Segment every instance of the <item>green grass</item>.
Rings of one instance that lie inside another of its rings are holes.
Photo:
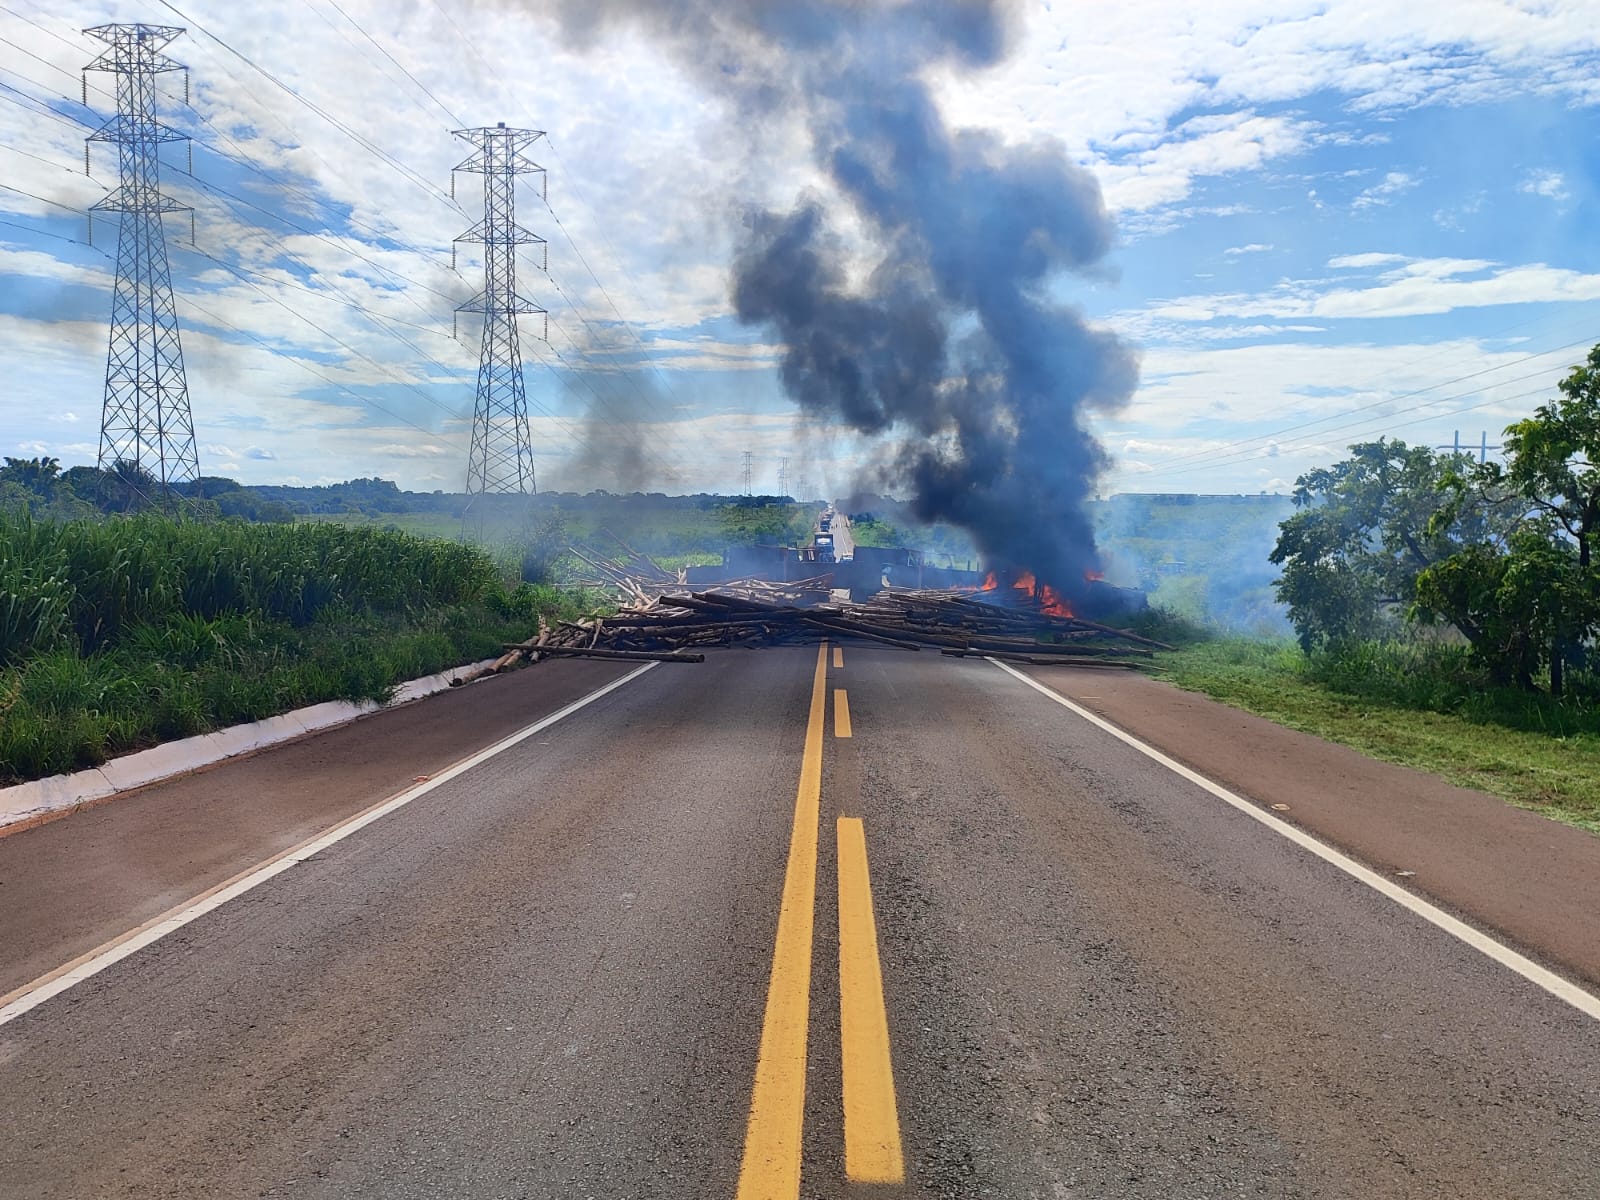
[[[1561,706],[1547,699],[1473,685],[1461,659],[1450,648],[1366,647],[1349,656],[1308,660],[1291,644],[1221,638],[1184,646],[1158,660],[1157,673],[1178,686],[1387,761],[1434,773],[1455,784],[1499,795],[1519,806],[1600,833],[1600,732],[1592,709],[1578,702]],[[1420,700],[1435,704],[1434,711],[1415,706]]]
[[[104,521],[39,522],[0,514],[0,785],[95,765],[114,755],[326,700],[383,700],[399,682],[497,654],[504,643],[532,635],[540,618],[574,617],[603,603],[602,597],[541,585],[507,585],[505,572],[483,550],[389,530],[309,524],[292,526],[186,521],[151,515]]]

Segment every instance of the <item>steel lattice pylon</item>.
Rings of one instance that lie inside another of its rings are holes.
[[[547,269],[546,240],[517,225],[514,219],[515,177],[524,174],[538,174],[543,188],[544,169],[522,153],[543,135],[542,131],[511,129],[499,126],[455,131],[455,135],[471,143],[477,150],[455,169],[484,175],[484,218],[455,241],[484,243],[485,249],[485,290],[456,310],[485,314],[466,489],[468,493],[533,493],[536,485],[516,317],[522,314],[544,314],[548,336],[547,311],[518,294],[516,284],[516,247],[526,244],[536,245],[541,251],[541,269]]]
[[[160,192],[158,150],[162,143],[187,139],[155,119],[155,76],[161,73],[188,69],[160,52],[184,30],[180,27],[112,23],[83,31],[109,47],[85,69],[116,73],[118,114],[87,139],[119,146],[120,185],[90,210],[120,213],[116,278],[113,297],[98,462],[103,470],[126,464],[167,484],[197,480],[199,468],[163,228],[163,215],[188,209]]]

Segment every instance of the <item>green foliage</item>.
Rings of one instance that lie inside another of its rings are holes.
[[[182,615],[210,618],[228,613],[299,625],[312,621],[327,605],[341,604],[360,611],[392,612],[478,600],[499,584],[494,562],[479,549],[373,528],[351,529],[333,525],[266,526],[229,522],[201,524],[148,513],[106,521],[45,522],[0,511],[0,627],[0,663],[19,661],[30,654],[69,643],[88,654],[115,643],[125,630]]]
[[[912,545],[915,539],[887,521],[876,518],[870,514],[863,513],[849,517],[850,533],[855,544],[868,547],[899,547]]]
[[[51,456],[25,459],[5,456],[4,467],[0,469],[0,482],[14,483],[43,499],[52,499],[60,486],[60,462]]]
[[[61,474],[59,461],[49,457],[22,459],[7,456],[0,470],[0,511],[31,514],[42,519],[61,520],[90,516],[95,512],[92,505],[78,498]]]
[[[767,498],[750,497],[719,507],[717,515],[722,542],[745,545],[795,544],[808,535],[815,521],[817,507],[767,502]]]
[[[1482,473],[1484,484],[1502,487],[1532,504],[1535,510],[1555,522],[1578,549],[1579,566],[1587,570],[1591,564],[1593,539],[1600,530],[1600,344],[1590,350],[1587,360],[1558,385],[1562,398],[1540,406],[1532,417],[1509,426],[1505,432],[1506,467],[1485,463]]]
[[[1448,489],[1463,464],[1454,457],[1397,441],[1381,440],[1351,446],[1351,457],[1328,468],[1317,469],[1298,478],[1294,500],[1299,511],[1280,525],[1280,535],[1269,559],[1283,569],[1275,590],[1288,612],[1303,650],[1393,633],[1398,615],[1413,600],[1418,574],[1466,547],[1487,542],[1504,533],[1506,521],[1494,504]],[[1448,522],[1435,519],[1448,512]]]
[[[1542,522],[1531,522],[1512,534],[1505,546],[1473,545],[1424,572],[1418,580],[1414,616],[1427,623],[1447,620],[1468,637],[1474,658],[1488,669],[1493,682],[1534,689],[1535,679],[1551,662],[1551,656],[1562,642],[1571,644],[1589,636],[1600,622],[1600,608],[1595,603],[1593,574],[1580,569],[1573,545],[1556,538]]]
[[[328,699],[376,700],[405,679],[499,652],[502,642],[527,637],[540,618],[575,617],[597,599],[539,584],[503,588],[493,561],[481,549],[373,528],[196,523],[153,514],[54,524],[0,511],[0,781],[67,771],[142,746]]]
[[[527,529],[519,540],[519,579],[525,583],[534,584],[548,583],[554,576],[556,562],[572,542],[561,513],[556,512],[534,527]]]
[[[1179,647],[1198,645],[1213,639],[1215,632],[1208,624],[1187,614],[1152,603],[1148,608],[1134,614],[1125,621],[1118,622],[1139,635]]]
[[[1595,346],[1585,363],[1558,384],[1562,397],[1538,407],[1533,416],[1509,426],[1505,435],[1505,464],[1479,463],[1452,481],[1458,509],[1476,501],[1498,507],[1515,520],[1515,532],[1499,542],[1474,544],[1425,571],[1418,582],[1414,615],[1425,622],[1449,621],[1472,642],[1475,655],[1497,682],[1514,681],[1527,691],[1536,688],[1536,677],[1547,669],[1551,694],[1559,696],[1567,689],[1568,662],[1581,661],[1581,650],[1600,629],[1600,583],[1592,560],[1593,540],[1600,531],[1600,346]],[[1440,515],[1437,526],[1454,517],[1454,511]]]

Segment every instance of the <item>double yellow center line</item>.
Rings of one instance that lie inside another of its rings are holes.
[[[820,813],[822,754],[827,688],[828,645],[818,651],[771,975],[737,1194],[738,1200],[795,1200],[799,1196],[805,1102],[806,1064]],[[846,1176],[855,1182],[892,1183],[902,1181],[904,1173],[863,825],[858,817],[838,820],[841,1018]],[[842,690],[835,692],[835,733],[850,737],[848,706]],[[835,666],[842,666],[842,651],[835,649]]]

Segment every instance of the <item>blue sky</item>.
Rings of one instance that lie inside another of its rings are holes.
[[[731,319],[725,274],[741,204],[786,204],[818,184],[799,128],[774,128],[753,139],[654,44],[622,29],[584,47],[568,45],[542,4],[299,0],[244,6],[200,1],[48,5],[5,0],[0,15],[0,453],[94,461],[115,226],[98,220],[91,249],[82,213],[113,183],[112,153],[97,146],[85,179],[82,137],[113,109],[96,75],[84,109],[77,78],[97,47],[80,29],[111,20],[188,25],[169,53],[192,68],[192,109],[172,76],[162,116],[196,137],[193,180],[174,147],[163,186],[197,210],[193,250],[185,218],[167,227],[202,470],[255,482],[321,482],[377,473],[412,488],[457,490],[463,483],[478,344],[470,317],[452,337],[452,309],[481,287],[481,267],[465,245],[452,270],[450,240],[478,220],[477,176],[448,177],[468,150],[449,130],[499,121],[550,131],[534,155],[549,168],[549,205],[524,188],[518,216],[550,241],[549,276],[525,268],[521,289],[551,310],[550,343],[530,319],[523,340],[542,487],[735,490],[744,449],[754,454],[756,487],[775,489],[780,458],[818,494],[843,492],[874,447],[797,419],[776,378],[777,346]],[[1120,238],[1099,275],[1058,281],[1058,293],[1141,348],[1142,383],[1126,410],[1094,419],[1114,463],[1102,491],[1278,491],[1358,438],[1477,442],[1530,410],[1600,334],[1600,3],[1464,1],[1447,5],[1139,0],[1120,4],[1027,4],[1012,56],[993,71],[932,79],[948,121],[1018,139],[1052,137],[1098,177]],[[624,426],[644,430],[637,469],[617,467]]]

